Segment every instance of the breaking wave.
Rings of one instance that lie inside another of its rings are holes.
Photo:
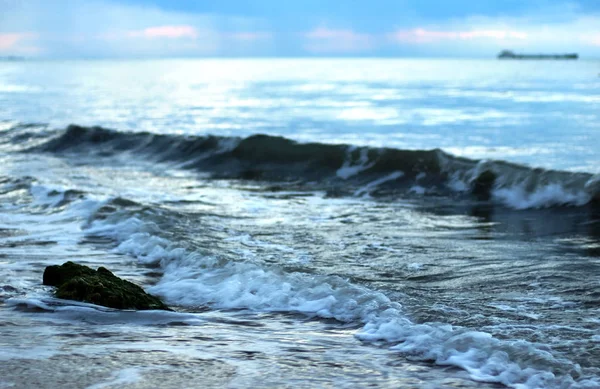
[[[97,127],[70,126],[65,130],[40,144],[38,133],[27,137],[22,131],[29,131],[32,126],[22,126],[21,132],[9,131],[18,141],[36,139],[36,144],[23,150],[49,152],[59,154],[76,154],[94,158],[127,153],[142,156],[153,161],[175,163],[181,168],[194,169],[209,173],[214,178],[254,180],[282,183],[310,189],[320,189],[337,196],[353,195],[357,196],[432,195],[467,196],[480,201],[491,201],[514,209],[545,208],[559,206],[582,206],[600,201],[600,175],[533,168],[503,161],[473,160],[454,156],[439,149],[425,150],[406,150],[317,143],[302,143],[279,136],[255,135],[247,137],[193,136],[154,134],[145,132],[128,133]]]
[[[404,311],[402,305],[381,292],[339,276],[286,271],[280,267],[261,260],[245,261],[229,257],[208,249],[201,251],[188,248],[170,239],[157,220],[147,221],[140,213],[128,211],[126,207],[109,214],[91,218],[85,233],[111,239],[116,243],[116,252],[134,257],[141,264],[161,269],[162,277],[149,291],[163,297],[168,303],[187,308],[206,307],[221,309],[244,309],[261,312],[301,313],[312,317],[333,319],[359,327],[356,337],[366,343],[384,344],[409,359],[432,362],[439,365],[453,366],[466,370],[475,381],[499,383],[514,388],[596,388],[597,381],[585,376],[580,366],[556,353],[543,344],[534,344],[524,340],[497,339],[489,333],[443,323],[415,323]]]

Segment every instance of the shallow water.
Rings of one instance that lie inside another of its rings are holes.
[[[0,137],[0,360],[0,387],[369,387],[458,388],[462,387],[593,388],[600,386],[600,210],[597,205],[599,80],[587,76],[596,63],[515,63],[484,61],[397,61],[381,60],[189,61],[145,62],[49,62],[0,64],[0,117],[5,119]],[[54,299],[50,288],[40,285],[44,267],[69,260],[108,268],[163,298],[176,312],[128,312]],[[483,198],[473,189],[484,171],[494,172],[495,180]],[[315,143],[305,146],[270,137],[245,137],[260,132]],[[115,130],[65,127],[68,122],[107,126]],[[461,159],[456,157],[504,159],[517,164]],[[550,170],[531,169],[522,162]],[[324,146],[341,142],[352,146]]]

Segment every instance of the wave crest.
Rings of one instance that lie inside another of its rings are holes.
[[[480,201],[494,201],[514,209],[543,208],[557,206],[579,206],[600,202],[600,178],[596,175],[534,168],[502,161],[473,160],[454,156],[439,149],[425,150],[407,150],[318,143],[301,143],[284,137],[258,134],[243,138],[236,137],[167,135],[147,133],[125,133],[99,127],[70,126],[56,137],[27,150],[57,153],[84,153],[91,156],[103,157],[125,152],[136,154],[156,161],[176,163],[181,167],[208,172],[215,178],[271,181],[293,183],[311,189],[322,189],[337,195],[383,196],[406,195],[428,195],[471,196]]]

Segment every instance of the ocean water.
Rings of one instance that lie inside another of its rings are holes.
[[[600,61],[549,61],[330,59],[189,60],[0,62],[0,388],[245,388],[249,387],[340,388],[600,388]],[[122,311],[53,298],[52,288],[41,285],[44,267],[69,260],[95,267],[104,266],[162,298],[175,311]]]

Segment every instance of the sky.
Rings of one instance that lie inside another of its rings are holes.
[[[531,53],[556,53],[577,52],[583,57],[600,58],[600,0],[272,0],[0,0],[0,57],[9,55],[50,58],[241,57],[493,57],[502,49]]]

